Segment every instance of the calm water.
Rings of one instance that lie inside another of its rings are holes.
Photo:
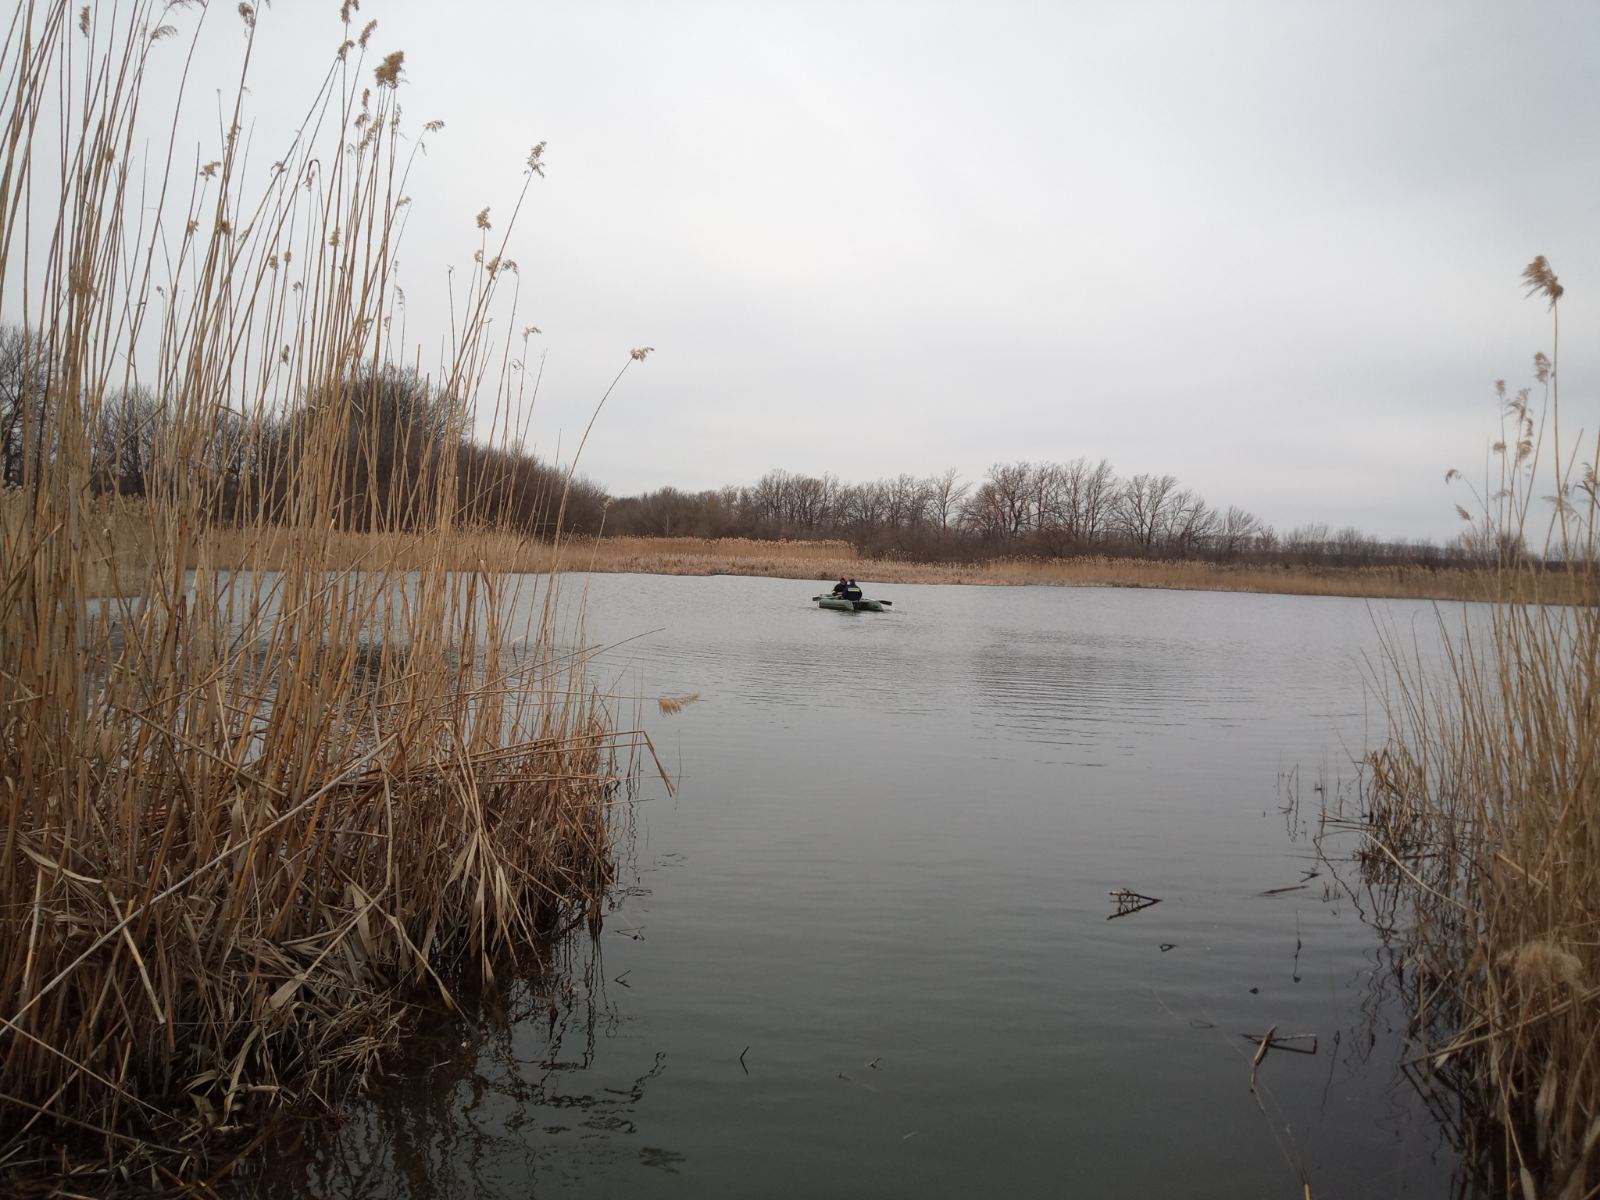
[[[518,985],[501,1014],[431,1034],[371,1105],[353,1111],[329,1156],[278,1179],[316,1196],[1063,1196],[1302,1197],[1446,1196],[1453,1158],[1396,1069],[1401,1022],[1380,942],[1314,855],[1319,780],[1331,789],[1383,723],[1366,699],[1361,656],[1376,652],[1375,616],[1428,633],[1432,607],[1335,599],[1095,589],[902,586],[868,589],[896,603],[885,615],[817,611],[807,580],[596,576],[589,585],[587,640],[612,646],[597,662],[680,782],[675,797],[647,777],[636,809],[633,863],[597,946],[575,948],[571,980],[553,996]],[[1275,1051],[1260,1066],[1259,1104],[1248,1088],[1254,1034],[1272,1027],[1319,1038],[1315,1056]],[[1126,886],[1163,902],[1115,921],[1108,892]],[[703,699],[672,716],[658,714],[655,696],[693,692]]]

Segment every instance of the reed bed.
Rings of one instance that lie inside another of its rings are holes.
[[[445,549],[445,566],[468,571],[492,562],[508,573],[533,574],[574,571],[676,575],[736,575],[827,580],[846,574],[878,584],[905,583],[1125,587],[1394,599],[1493,600],[1506,586],[1521,588],[1532,579],[1533,567],[1512,580],[1499,579],[1495,570],[1469,566],[1315,567],[1299,565],[1270,566],[1185,560],[1150,560],[1099,556],[998,558],[979,562],[954,563],[865,558],[843,541],[621,537],[569,538],[559,542],[527,536],[505,528],[461,528]],[[101,505],[92,536],[97,594],[136,590],[145,575],[148,552],[141,543],[138,503],[121,500]],[[280,568],[297,552],[290,532],[276,525],[251,528],[216,526],[204,531],[210,559],[220,564],[240,564],[248,554],[260,563]],[[373,532],[345,530],[329,533],[332,554],[351,564],[378,558],[410,568],[429,560],[439,550],[407,530]],[[1592,604],[1600,601],[1595,579],[1561,570],[1546,570],[1529,597],[1547,604]]]
[[[626,559],[630,556],[722,560],[736,560],[773,558],[793,562],[821,563],[827,565],[857,561],[856,551],[850,543],[842,540],[800,540],[780,539],[668,537],[620,536],[601,538],[597,550],[600,560]]]
[[[1495,594],[1490,573],[1471,568],[1375,567],[1330,568],[1244,566],[1197,561],[1128,559],[1100,556],[1057,558],[1001,558],[978,562],[942,563],[860,557],[848,544],[736,539],[653,539],[645,537],[578,539],[559,545],[502,531],[465,532],[452,553],[456,562],[496,561],[517,572],[578,571],[675,575],[735,575],[831,581],[843,573],[874,584],[904,583],[1122,587],[1388,598],[1487,600]],[[1548,602],[1591,603],[1597,595],[1587,582],[1562,575],[1546,581],[1542,594]],[[362,535],[347,535],[346,552],[357,556],[363,552]]]
[[[1489,599],[1495,586],[1483,570],[1455,568],[1437,569],[1410,566],[1342,568],[1276,567],[1087,556],[1060,558],[1004,558],[968,563],[934,563],[858,557],[846,547],[828,554],[794,555],[791,548],[804,543],[730,539],[694,544],[692,539],[671,539],[674,545],[658,545],[650,538],[600,539],[569,549],[568,561],[587,570],[687,575],[727,574],[829,580],[842,573],[876,584],[910,583],[1127,587],[1383,598]],[[1545,582],[1543,596],[1569,603],[1591,602],[1598,596],[1588,582],[1560,576]],[[535,542],[509,551],[532,569],[547,569],[551,561]]]
[[[506,269],[491,242],[457,292],[458,324],[437,376],[454,434],[414,478],[404,520],[373,505],[359,542],[343,531],[354,501],[337,481],[381,473],[363,391],[389,353],[393,257],[413,153],[399,133],[400,53],[367,57],[372,30],[345,23],[312,117],[263,176],[246,169],[242,138],[245,72],[213,162],[144,165],[140,96],[148,72],[182,70],[167,6],[25,3],[10,24],[1,60],[0,309],[37,339],[39,367],[23,378],[26,461],[0,508],[0,1193],[204,1193],[263,1137],[272,1110],[315,1107],[360,1081],[419,1011],[451,1007],[462,988],[537,964],[544,939],[583,922],[596,930],[612,873],[620,784],[642,735],[619,730],[584,674],[581,616],[563,627],[559,575],[510,582],[488,556],[463,559],[453,514],[458,495],[453,451],[467,435],[487,363],[507,357],[485,334]],[[92,440],[105,404],[132,385],[155,395],[145,497],[133,503],[100,495],[105,464]],[[247,4],[213,18],[240,22],[247,68],[257,15]],[[240,488],[239,460],[271,486]]]
[[[1398,897],[1399,926],[1407,931],[1406,978],[1417,1056],[1411,1065],[1420,1084],[1446,1114],[1472,1169],[1472,1194],[1573,1199],[1600,1196],[1600,610],[1591,605],[1559,607],[1539,602],[1597,586],[1596,445],[1564,443],[1555,352],[1534,360],[1540,391],[1506,397],[1505,429],[1495,448],[1501,467],[1475,513],[1463,508],[1502,548],[1486,627],[1446,625],[1444,667],[1430,670],[1391,636],[1384,690],[1392,736],[1365,763],[1364,868]],[[1570,564],[1562,577],[1531,568],[1521,546],[1545,538]],[[1529,266],[1525,279],[1556,315],[1563,290],[1542,257]]]
[[[560,571],[632,572],[670,574],[777,574],[792,570],[800,577],[818,575],[819,567],[855,560],[853,550],[844,542],[763,541],[737,538],[722,539],[578,538],[556,540],[532,537],[503,528],[459,529],[449,557],[453,565],[469,566],[478,562],[495,562],[511,573],[536,574]],[[279,561],[293,553],[292,544],[272,531],[216,530],[210,538],[220,560],[237,555],[236,542],[265,536]],[[353,531],[339,535],[340,549],[353,562],[373,552],[373,536]],[[386,552],[411,562],[426,552],[400,531],[385,532]],[[734,563],[753,569],[724,573],[716,567]]]

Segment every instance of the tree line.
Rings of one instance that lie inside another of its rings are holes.
[[[1077,554],[1347,566],[1405,563],[1440,565],[1482,560],[1486,550],[1470,533],[1444,546],[1426,540],[1385,542],[1351,526],[1333,530],[1327,523],[1309,523],[1281,532],[1238,505],[1216,506],[1169,474],[1119,474],[1108,460],[1081,457],[1065,462],[995,463],[980,480],[963,480],[953,468],[932,476],[901,475],[862,483],[848,483],[828,474],[811,475],[771,469],[752,485],[688,492],[670,487],[611,501],[605,528],[616,535],[844,539],[866,555],[934,561],[999,556],[1068,556]]]
[[[1107,459],[994,464],[980,480],[964,480],[954,468],[932,476],[901,475],[860,483],[774,468],[752,484],[689,492],[670,487],[620,498],[516,447],[481,445],[463,425],[463,407],[414,370],[379,365],[357,371],[273,413],[250,415],[212,404],[199,427],[147,388],[133,386],[80,405],[96,494],[141,498],[181,473],[204,473],[215,519],[294,521],[308,490],[341,527],[357,530],[413,528],[442,519],[548,537],[554,533],[849,540],[864,555],[934,561],[1002,556],[1093,554],[1315,565],[1448,564],[1498,559],[1506,547],[1474,527],[1450,543],[1378,540],[1355,528],[1310,523],[1280,532],[1240,506],[1216,506],[1169,474],[1119,474]],[[40,419],[47,390],[60,380],[34,337],[8,326],[0,330],[0,485],[16,489],[52,460],[61,431]]]
[[[414,370],[390,366],[369,366],[305,394],[276,413],[242,414],[220,403],[185,407],[136,384],[104,395],[76,398],[80,429],[61,428],[61,397],[50,392],[71,385],[44,353],[39,339],[15,327],[0,328],[0,487],[23,490],[56,460],[63,437],[82,436],[87,446],[91,489],[96,495],[139,498],[173,487],[180,476],[206,497],[214,521],[293,521],[311,495],[339,527],[362,531],[416,528],[440,520],[507,528],[543,538],[557,530],[593,535],[602,531],[608,498],[602,488],[514,446],[483,446],[464,425],[463,407]]]

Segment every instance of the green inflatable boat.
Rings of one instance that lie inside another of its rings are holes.
[[[892,601],[862,598],[853,600],[832,594],[813,596],[819,608],[846,611],[882,612],[892,605]]]

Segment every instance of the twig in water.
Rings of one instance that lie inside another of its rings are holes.
[[[1292,1035],[1264,1035],[1270,1039],[1267,1049],[1278,1049],[1301,1054],[1315,1055],[1317,1051],[1317,1035],[1309,1033]],[[1259,1043],[1265,1040],[1263,1036],[1251,1033],[1245,1033],[1240,1035],[1248,1040]],[[1308,1049],[1287,1043],[1309,1040],[1312,1046]]]
[[[1160,898],[1143,895],[1125,888],[1113,889],[1108,894],[1117,903],[1117,911],[1107,917],[1108,920],[1131,914],[1161,902]]]
[[[1249,1086],[1252,1093],[1256,1092],[1256,1080],[1258,1068],[1269,1048],[1278,1027],[1275,1023],[1261,1039],[1257,1050],[1252,1060],[1250,1073]]]
[[[1298,961],[1303,948],[1303,943],[1300,930],[1300,915],[1297,909],[1296,914],[1296,946],[1292,969],[1292,980],[1297,983],[1302,980],[1298,969]]]
[[[748,1044],[741,1053],[739,1057],[739,1064],[746,1075],[749,1074],[748,1068],[745,1063],[745,1056],[750,1048]]]

